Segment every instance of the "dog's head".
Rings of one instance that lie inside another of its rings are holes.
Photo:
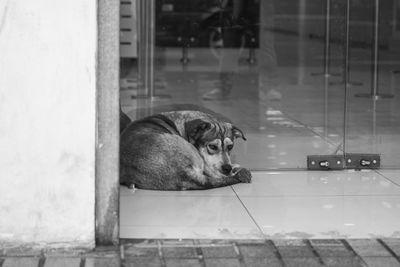
[[[185,125],[185,131],[187,135],[187,140],[197,148],[204,161],[206,169],[210,172],[210,175],[224,176],[228,176],[232,174],[233,168],[232,163],[230,158],[230,154],[234,146],[235,139],[239,138],[246,139],[242,131],[238,128],[227,122],[206,121],[199,119],[188,121]]]

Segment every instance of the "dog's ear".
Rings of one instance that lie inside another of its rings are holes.
[[[232,126],[232,132],[233,136],[236,140],[236,138],[241,138],[246,141],[247,140],[244,135],[242,131],[238,128],[236,126]]]
[[[187,136],[187,140],[192,144],[195,145],[196,143],[201,137],[205,131],[211,128],[211,123],[204,121],[200,119],[196,119],[185,123],[185,131]]]

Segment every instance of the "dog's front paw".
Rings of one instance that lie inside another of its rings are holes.
[[[235,177],[241,182],[246,183],[251,183],[251,179],[252,177],[251,172],[247,169],[243,168],[239,168],[241,169],[239,170],[235,173]]]

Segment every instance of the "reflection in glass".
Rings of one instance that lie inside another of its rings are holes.
[[[373,39],[374,1],[350,0],[350,16],[346,17],[346,1],[266,0],[137,0],[137,6],[141,8],[138,17],[139,54],[137,58],[122,57],[121,98],[122,109],[133,119],[163,110],[183,108],[209,109],[228,117],[245,131],[249,141],[237,144],[234,157],[242,165],[255,170],[305,168],[307,154],[343,154],[343,142],[346,141],[346,152],[366,152],[382,154],[384,167],[398,167],[396,160],[400,144],[399,136],[400,116],[398,98],[400,59],[398,45],[400,41],[398,28],[399,4],[397,0],[380,1],[378,74],[380,92],[392,94],[395,98],[376,101],[354,97],[357,93],[370,93]],[[142,77],[143,73],[153,73],[151,80],[154,95],[149,97]],[[324,71],[325,63],[329,64],[330,71],[341,76],[311,75]],[[329,7],[329,50],[326,50],[327,7]],[[143,35],[154,33],[154,44],[144,43]],[[359,85],[349,85],[345,93],[344,75],[348,75],[348,81],[359,81]],[[346,48],[349,50],[349,73],[343,65]],[[346,25],[349,25],[349,39],[346,47]],[[345,117],[347,121],[347,131],[344,137],[344,121]],[[325,61],[325,52],[329,52],[329,62]],[[150,44],[155,55],[148,53]],[[155,22],[149,21],[153,13]],[[142,4],[153,1],[154,5]],[[345,102],[348,109],[344,115]]]

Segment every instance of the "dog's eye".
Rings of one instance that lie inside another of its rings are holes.
[[[227,148],[228,150],[232,150],[233,149],[233,145],[231,144],[232,145],[228,145]]]
[[[208,147],[210,150],[214,151],[218,150],[218,146],[217,145],[209,144]]]

